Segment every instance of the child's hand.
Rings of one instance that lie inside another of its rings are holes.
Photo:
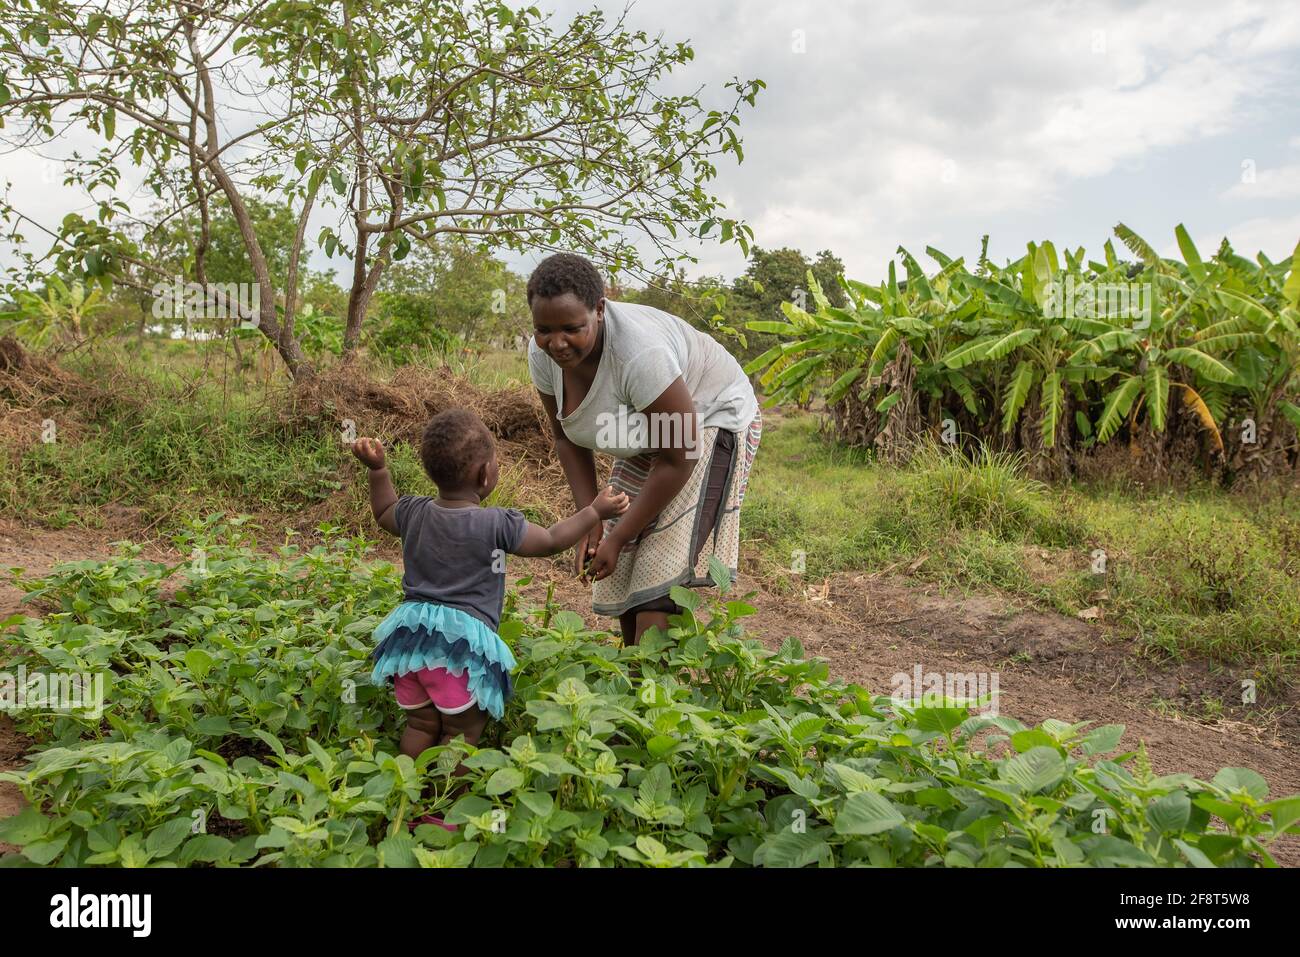
[[[613,486],[606,486],[591,503],[600,518],[606,520],[621,514],[628,508],[629,500],[627,494],[615,490]]]
[[[386,460],[383,445],[378,439],[365,437],[359,439],[352,443],[351,450],[355,457],[372,470],[384,469]]]

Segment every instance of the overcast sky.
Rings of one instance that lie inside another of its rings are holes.
[[[1274,260],[1290,255],[1300,235],[1300,3],[1169,0],[1161,3],[884,0],[638,0],[628,22],[672,43],[689,39],[697,57],[672,80],[671,93],[706,85],[706,106],[728,104],[722,84],[733,76],[766,80],[755,109],[743,111],[744,164],[723,156],[710,190],[753,227],[760,246],[835,251],[851,277],[877,281],[900,243],[921,257],[926,244],[973,259],[986,232],[994,259],[1016,258],[1030,240],[1052,239],[1058,247],[1082,245],[1097,256],[1116,222],[1124,221],[1168,254],[1174,254],[1173,227],[1182,221],[1207,255],[1225,234],[1249,257],[1261,248]],[[24,206],[52,225],[81,202],[47,181]],[[738,248],[707,245],[694,250],[702,262],[689,272],[737,275],[745,268]],[[5,156],[5,180],[34,170],[37,159]],[[538,3],[562,18],[593,3]],[[511,266],[526,274],[538,257],[510,257]],[[316,252],[311,265],[348,269]],[[620,1],[594,4],[616,15],[625,5]]]
[[[1300,238],[1300,2],[973,2],[744,0],[640,0],[629,19],[670,39],[690,38],[698,55],[689,69],[701,79],[760,76],[769,86],[743,118],[746,162],[723,166],[715,192],[753,226],[760,246],[835,251],[851,277],[876,280],[900,244],[920,256],[926,245],[974,258],[986,232],[995,259],[1017,258],[1030,240],[1052,239],[1058,247],[1082,245],[1096,253],[1120,220],[1172,255],[1174,226],[1182,221],[1207,254],[1225,234],[1245,255],[1289,256]],[[744,267],[738,252],[711,247],[700,253],[702,269],[734,275]]]

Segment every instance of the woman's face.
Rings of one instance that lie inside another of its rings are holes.
[[[595,347],[600,324],[603,320],[604,299],[600,300],[595,310],[590,310],[574,293],[565,293],[560,296],[549,298],[535,297],[531,304],[535,338],[539,347],[544,351],[562,368],[573,368],[589,356]]]

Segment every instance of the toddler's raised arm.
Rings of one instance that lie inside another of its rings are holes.
[[[352,444],[351,451],[369,470],[369,487],[372,512],[378,525],[395,536],[398,532],[393,513],[398,497],[393,485],[386,463],[385,453],[381,442],[373,438],[360,438]]]

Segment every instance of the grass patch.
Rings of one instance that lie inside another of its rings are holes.
[[[1027,478],[1017,458],[987,451],[972,463],[940,446],[926,449],[905,469],[892,468],[860,454],[849,455],[824,443],[811,416],[790,416],[766,428],[746,498],[742,533],[776,575],[790,585],[844,571],[903,570],[924,558],[914,575],[965,589],[995,589],[1071,615],[1094,605],[1135,635],[1142,649],[1254,665],[1263,681],[1286,680],[1300,658],[1300,520],[1285,488],[1265,489],[1249,497],[1207,487],[1143,494],[1120,488],[1077,485],[1054,488]],[[802,555],[804,572],[794,572]]]
[[[186,344],[145,339],[142,344],[113,342],[86,356],[69,358],[66,365],[89,381],[108,383],[99,401],[67,410],[77,417],[77,429],[60,429],[61,438],[0,458],[0,510],[23,519],[56,527],[101,525],[103,508],[120,503],[140,509],[164,533],[177,527],[185,515],[220,511],[293,515],[332,499],[330,521],[355,530],[372,528],[364,470],[354,463],[332,422],[307,430],[286,427],[279,414],[288,388],[279,374],[268,386],[256,368],[241,373],[208,343]],[[446,368],[479,388],[495,390],[527,379],[526,358],[514,352],[496,352],[454,357]],[[390,463],[399,492],[436,494],[412,447],[399,443],[389,447]],[[503,461],[501,479],[490,504],[520,508],[532,517],[539,510],[525,501],[521,471]]]
[[[1198,655],[1256,667],[1261,683],[1289,679],[1300,656],[1300,509],[1279,486],[1245,495],[1207,487],[1143,492],[1112,485],[1050,487],[1026,478],[1017,458],[989,453],[971,463],[940,447],[927,449],[905,470],[884,466],[859,450],[845,450],[821,441],[813,416],[793,415],[768,423],[747,495],[741,530],[769,588],[791,590],[837,572],[892,569],[964,589],[994,588],[1070,615],[1095,605],[1151,652]],[[119,343],[79,360],[76,370],[89,381],[110,383],[101,402],[68,411],[80,417],[69,438],[0,457],[0,506],[7,514],[53,526],[100,524],[100,510],[116,502],[141,509],[160,535],[176,528],[185,516],[223,511],[331,522],[351,530],[371,530],[366,476],[346,452],[333,422],[293,431],[276,414],[283,386],[266,388],[256,374],[227,375],[199,350],[147,342],[144,348]],[[454,358],[452,369],[485,389],[527,380],[523,355],[504,352]],[[519,465],[503,461],[501,481],[489,504],[520,508],[534,522],[553,520],[532,478]],[[432,493],[414,448],[401,442],[390,449],[391,467],[400,493]],[[1104,573],[1094,573],[1098,555],[1104,557]]]

